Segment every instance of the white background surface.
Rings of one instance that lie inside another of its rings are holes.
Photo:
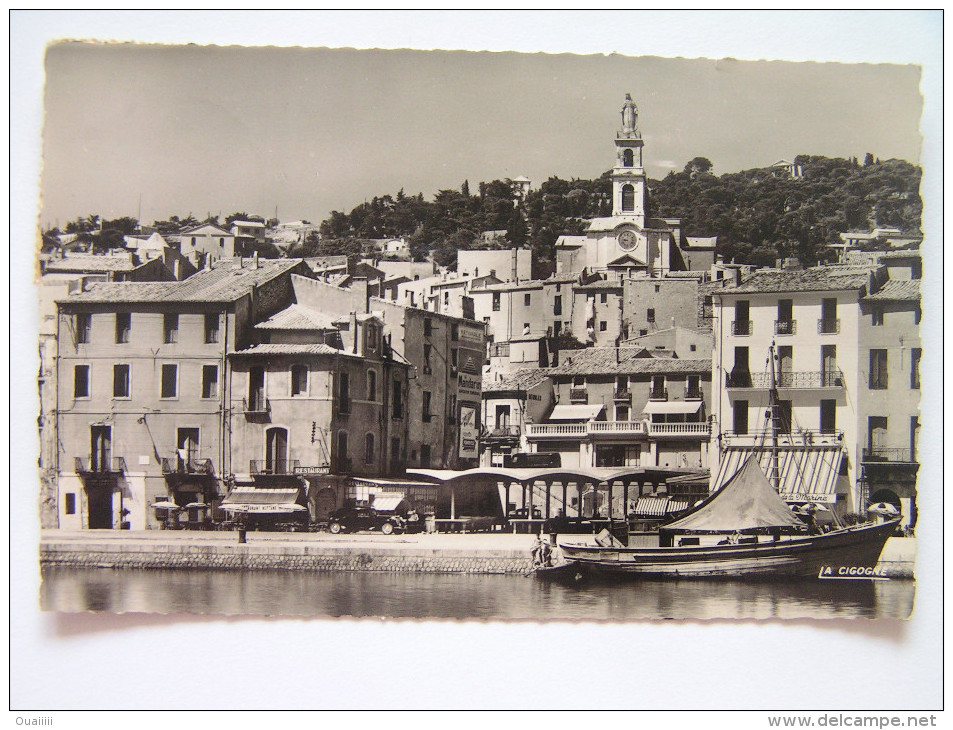
[[[290,14],[13,12],[11,19],[11,304],[13,315],[11,338],[11,709],[27,717],[59,708],[88,709],[258,708],[263,709],[412,708],[801,709],[928,710],[941,706],[941,475],[940,410],[941,379],[940,228],[942,17],[939,13],[702,13],[696,12],[552,13],[372,13]],[[926,251],[923,316],[924,356],[924,409],[921,450],[926,456],[920,471],[919,576],[915,614],[911,621],[638,622],[618,624],[443,622],[207,618],[187,616],[42,614],[38,609],[37,523],[35,462],[36,322],[31,269],[37,210],[43,47],[49,40],[65,37],[198,43],[508,50],[759,59],[865,61],[922,64],[925,102],[923,151]],[[181,713],[171,720],[187,727],[212,719]],[[120,720],[114,716],[78,718],[87,724]],[[267,722],[270,718],[246,715],[224,721]],[[379,659],[382,645],[395,648],[391,661]],[[198,656],[187,647],[207,647]]]

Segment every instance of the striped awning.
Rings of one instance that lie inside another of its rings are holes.
[[[270,489],[251,487],[235,486],[220,505],[221,510],[254,513],[289,513],[302,509],[296,502],[300,490],[296,488],[290,489]]]
[[[644,517],[664,517],[668,510],[669,497],[640,497],[637,502],[634,511],[637,516]]]
[[[795,448],[779,446],[778,451],[780,478],[780,496],[787,502],[835,502],[837,481],[844,449],[840,446],[799,447]],[[769,475],[770,449],[765,447],[729,447],[723,451],[718,473],[712,488],[718,490],[739,470],[749,456],[754,455],[764,473]]]

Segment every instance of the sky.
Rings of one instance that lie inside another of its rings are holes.
[[[431,196],[440,189],[526,174],[537,185],[550,176],[595,178],[613,165],[613,141],[625,93],[631,93],[638,106],[648,176],[658,178],[698,155],[712,160],[716,174],[765,165],[800,154],[920,159],[920,69],[913,65],[769,62],[602,55],[113,44],[63,42],[47,50],[41,223],[44,227],[94,213],[107,217],[140,215],[144,223],[174,215],[225,215],[239,211],[287,220],[324,220],[332,209],[348,211],[370,197],[403,191]]]

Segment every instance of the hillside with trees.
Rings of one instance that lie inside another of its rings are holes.
[[[799,155],[794,161],[804,172],[798,179],[771,167],[716,175],[710,159],[697,157],[663,179],[647,181],[647,215],[680,218],[685,236],[718,236],[718,252],[739,263],[772,264],[778,257],[797,256],[805,265],[823,261],[830,255],[826,244],[836,242],[840,232],[890,226],[910,235],[919,233],[922,204],[919,194],[921,168],[899,159],[880,161],[868,153],[863,160]],[[594,180],[551,177],[520,201],[516,187],[509,179],[480,183],[473,192],[467,180],[457,189],[440,189],[429,202],[422,194],[407,195],[403,190],[371,199],[348,212],[334,211],[320,225],[320,233],[286,251],[287,256],[346,254],[355,257],[370,250],[368,239],[408,237],[412,256],[419,261],[431,255],[438,264],[455,268],[457,251],[488,246],[502,247],[527,246],[534,250],[534,276],[545,277],[555,269],[555,243],[560,235],[582,235],[588,218],[611,215],[611,179],[608,171]],[[77,242],[99,249],[122,246],[122,235],[134,232],[137,223],[132,217],[103,222],[95,215],[69,222],[63,230],[80,234]],[[199,222],[190,215],[154,223],[158,231],[167,235]],[[483,231],[505,231],[505,235],[490,244],[480,243]],[[225,217],[224,226],[236,219],[265,220],[260,216],[241,212]],[[44,231],[44,243],[52,247],[60,230]],[[277,256],[281,253],[272,245],[262,246],[262,255]],[[217,216],[207,220],[218,224]]]

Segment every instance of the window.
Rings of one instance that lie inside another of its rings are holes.
[[[690,344],[689,347],[691,352],[695,352],[696,350],[697,349],[695,344]]]
[[[606,332],[607,330],[607,321],[600,321],[599,324],[599,328],[600,332]]]
[[[457,324],[451,324],[450,330],[451,336],[451,341],[455,342],[459,340],[459,328]]]
[[[173,344],[177,342],[178,338],[178,334],[179,318],[178,314],[164,314],[164,342],[167,344]]]
[[[337,394],[337,412],[340,414],[346,414],[350,413],[349,373],[345,372],[339,372],[336,381],[338,391]]]
[[[177,397],[177,364],[163,364],[161,370],[161,398],[173,398]]]
[[[607,293],[603,292],[601,293],[600,294],[600,303],[604,303],[603,304],[607,303]]]
[[[834,433],[836,426],[836,400],[830,399],[822,399],[820,402],[820,429],[821,433],[828,434]]]
[[[131,324],[131,317],[130,313],[116,313],[115,337],[115,341],[117,344],[128,343],[129,341]]]
[[[424,361],[424,374],[428,374],[432,373],[431,356],[432,351],[432,347],[429,343],[425,343],[423,351]]]
[[[875,305],[872,309],[871,313],[872,321],[872,326],[883,326],[884,322],[884,311],[882,307]]]
[[[428,444],[421,445],[420,458],[420,465],[422,468],[426,468],[430,467],[431,463],[431,446]]]
[[[585,377],[583,376],[577,375],[573,377],[573,387],[585,387]]]
[[[91,330],[91,315],[87,313],[75,314],[75,324],[76,341],[78,344],[89,343]]]
[[[127,364],[115,364],[114,369],[113,398],[128,398],[130,393],[130,366]]]
[[[524,293],[524,306],[531,306],[531,295],[530,293],[526,293],[525,295]]]
[[[370,369],[367,373],[367,399],[372,402],[376,401],[377,397],[376,390],[377,386],[376,379],[376,372]]]
[[[700,376],[698,375],[688,375],[686,385],[686,393],[685,391],[686,398],[693,399],[701,399]]]
[[[910,385],[911,389],[920,389],[920,363],[922,352],[922,348],[913,348],[911,351],[911,362]]]
[[[917,306],[914,311],[914,324],[920,324],[921,320],[922,312],[920,306]]]
[[[655,308],[651,308],[647,310],[647,322],[652,323],[656,322],[655,321]]]
[[[260,367],[252,367],[249,372],[248,410],[252,412],[262,412],[267,410],[267,403],[265,397],[265,380],[264,369]]]
[[[208,399],[217,397],[218,375],[218,369],[217,365],[203,365],[202,372],[202,398]]]
[[[501,299],[499,291],[492,294],[492,311],[500,311]]]
[[[553,336],[557,337],[561,334],[562,330],[562,322],[558,320],[553,322]]]
[[[631,185],[627,184],[622,187],[622,212],[633,212],[635,208],[635,194],[634,187]]]
[[[868,416],[868,449],[869,455],[878,456],[882,454],[887,444],[888,418],[883,416]]]
[[[452,367],[456,368],[458,365],[458,350],[455,348],[450,348],[450,362]]]
[[[653,375],[651,378],[651,390],[650,397],[654,399],[667,399],[666,380],[665,375]]]
[[[623,167],[633,167],[634,161],[634,154],[632,149],[625,149],[623,152]]]
[[[349,444],[348,433],[344,431],[338,432],[337,445],[338,471],[345,471],[349,469],[348,458],[348,450]]]
[[[205,315],[205,343],[217,343],[219,340],[219,315],[215,313]]]
[[[288,445],[288,432],[285,428],[271,428],[266,431],[266,456],[265,469],[266,473],[275,474],[284,474],[288,473],[287,451]]]
[[[429,318],[424,318],[424,336],[428,337],[432,336],[432,320]]]
[[[736,400],[733,404],[733,430],[735,434],[744,435],[748,433],[748,400]]]
[[[292,365],[290,373],[291,377],[291,396],[298,396],[307,395],[308,389],[308,366],[301,364]]]
[[[74,398],[88,398],[90,394],[89,389],[89,365],[76,365],[74,368]]]
[[[887,363],[887,349],[871,349],[869,353],[869,389],[886,389],[888,386]]]
[[[617,405],[616,408],[616,421],[629,421],[629,413],[630,411],[629,406],[623,405]]]
[[[65,493],[65,514],[72,515],[76,513],[76,497],[75,493]]]
[[[562,296],[558,295],[554,297],[554,315],[562,315]]]
[[[366,464],[373,464],[375,460],[375,439],[373,433],[368,433],[365,437],[365,453],[364,460]]]
[[[784,434],[790,434],[792,427],[793,404],[791,400],[779,400],[777,406],[778,432]]]
[[[220,247],[224,247],[225,242],[225,238],[224,237],[220,237],[219,239],[219,243]]]
[[[655,293],[660,293],[661,289],[661,285],[656,284],[654,287]]]
[[[395,419],[399,419],[403,417],[403,394],[400,380],[394,379],[393,384],[392,407],[392,417]]]
[[[431,420],[431,391],[423,391],[422,396],[422,421],[428,424]]]

